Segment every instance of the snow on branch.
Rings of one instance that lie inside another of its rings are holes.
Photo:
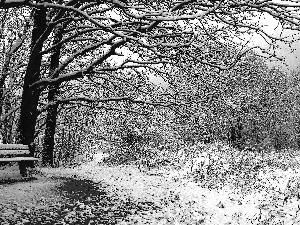
[[[101,64],[102,63],[115,53],[116,48],[123,45],[125,42],[124,40],[120,40],[113,44],[110,48],[106,53],[95,60],[87,66],[79,70],[64,74],[61,75],[56,78],[48,78],[42,79],[36,82],[29,87],[34,88],[43,88],[48,85],[59,84],[63,82],[68,81],[74,80],[80,78],[85,76],[83,75],[93,72],[93,70],[96,66]],[[60,66],[53,74],[58,73],[62,70]],[[67,61],[69,61],[73,60],[73,59],[72,55]],[[66,64],[65,63],[64,68],[68,65]],[[81,51],[85,51],[85,48],[84,50]]]
[[[129,102],[138,104],[165,107],[169,107],[181,105],[179,103],[171,102],[150,101],[146,100],[136,99],[126,96],[119,97],[101,98],[92,98],[84,96],[80,96],[76,97],[62,99],[58,99],[54,102],[51,102],[47,104],[38,111],[42,112],[46,110],[50,107],[54,105],[60,104],[71,104],[92,103],[104,103],[128,101]],[[97,108],[102,107],[102,105],[94,106]]]

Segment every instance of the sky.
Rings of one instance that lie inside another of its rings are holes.
[[[278,46],[275,51],[276,55],[280,57],[284,58],[284,64],[278,61],[274,61],[269,63],[269,66],[279,65],[283,67],[284,69],[292,71],[293,70],[299,70],[300,68],[300,63],[299,59],[300,53],[300,41],[295,39],[300,39],[300,32],[295,32],[289,31],[281,32],[282,30],[280,26],[278,28],[277,23],[277,21],[270,16],[265,16],[265,18],[261,18],[260,23],[263,25],[265,25],[264,29],[268,34],[272,34],[274,36],[279,37],[282,32],[283,37],[284,36],[289,36],[292,41],[292,39],[294,40],[292,45],[290,46],[281,42],[278,42]],[[253,43],[253,45],[258,45],[267,49],[268,45],[263,38],[258,35],[254,35],[251,40]]]
[[[296,71],[300,70],[300,32],[296,33],[288,32],[284,32],[283,35],[285,36],[296,35],[299,40],[294,42],[291,47],[285,44],[278,41],[278,46],[275,51],[275,54],[280,57],[284,58],[284,63],[277,61],[271,60],[268,64],[270,67],[275,66],[280,66],[287,71],[295,70]],[[264,18],[260,17],[260,23],[264,26],[264,30],[269,34],[278,37],[280,36],[282,30],[280,26],[277,26],[277,21],[270,16],[266,15]],[[257,34],[251,37],[250,37],[252,45],[258,45],[264,48],[268,48],[268,45],[262,37]],[[116,57],[114,61],[118,64],[124,60],[130,55],[132,59],[137,60],[138,56],[134,54],[127,49],[122,49],[123,57]],[[167,85],[162,78],[156,77],[154,75],[149,77],[150,81],[158,85],[165,86]]]
[[[292,46],[296,49],[293,51],[290,50],[292,49],[287,46],[283,45],[279,46],[281,47],[277,50],[278,55],[279,55],[285,58],[285,61],[286,65],[281,64],[283,63],[277,62],[270,62],[269,65],[271,66],[276,65],[280,65],[284,68],[291,71],[298,71],[300,68],[300,63],[299,59],[300,53],[300,42],[298,41]]]

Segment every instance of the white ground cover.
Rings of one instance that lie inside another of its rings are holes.
[[[287,170],[264,168],[259,172],[257,179],[260,184],[259,188],[253,187],[253,189],[244,194],[241,190],[229,185],[224,185],[223,188],[217,190],[202,187],[191,179],[186,177],[183,171],[172,170],[167,168],[146,173],[141,172],[136,168],[130,165],[126,166],[107,166],[101,163],[102,158],[101,154],[93,158],[93,162],[74,169],[46,169],[42,170],[48,175],[71,176],[76,176],[90,179],[96,182],[104,182],[110,185],[112,192],[116,192],[125,199],[133,199],[139,201],[150,201],[162,206],[162,210],[145,214],[138,214],[131,219],[138,224],[232,224],[275,224],[280,221],[286,224],[300,224],[300,216],[297,215],[299,202],[294,193],[288,193],[286,189],[288,181],[293,177],[297,177],[299,170]],[[290,196],[287,202],[283,204],[284,197],[289,194]]]
[[[217,189],[212,189],[208,187],[203,187],[200,182],[196,182],[190,177],[186,175],[187,171],[181,170],[176,170],[169,167],[165,167],[158,170],[154,169],[146,172],[140,172],[134,165],[118,166],[109,166],[102,163],[103,155],[100,153],[94,157],[94,161],[74,168],[59,168],[55,169],[43,168],[39,170],[44,174],[45,178],[37,182],[27,183],[24,185],[16,184],[9,187],[11,188],[0,188],[0,199],[4,199],[7,202],[14,202],[18,203],[30,199],[34,202],[34,198],[35,192],[39,193],[39,200],[41,194],[46,193],[46,186],[49,186],[51,190],[55,188],[55,184],[47,181],[47,177],[72,177],[78,179],[87,179],[108,184],[108,191],[119,196],[125,201],[152,202],[162,208],[161,209],[138,212],[134,215],[130,216],[130,222],[121,221],[121,224],[208,224],[214,225],[227,224],[300,224],[299,201],[297,197],[300,184],[299,169],[276,169],[266,166],[260,168],[253,187],[248,187],[246,191],[236,187],[229,182]],[[0,177],[3,176],[5,171],[8,176],[13,174],[10,170],[0,170]],[[236,177],[232,176],[232,184]],[[16,169],[15,174],[19,173]]]

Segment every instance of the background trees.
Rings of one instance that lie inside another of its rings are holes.
[[[0,113],[2,122],[1,125],[1,135],[4,143],[14,141],[15,137],[15,132],[18,114],[16,114],[20,101],[20,94],[22,90],[22,77],[19,76],[20,71],[24,71],[26,65],[23,63],[27,60],[28,54],[24,52],[27,47],[28,49],[28,40],[30,29],[30,21],[26,15],[28,11],[25,9],[8,9],[1,12],[1,59],[0,88]]]
[[[231,131],[231,141],[239,147],[241,142],[258,142],[272,136],[279,125],[274,121],[281,121],[282,111],[277,101],[287,90],[285,77],[280,70],[268,70],[263,59],[255,53],[276,57],[273,53],[278,41],[289,41],[284,36],[273,36],[266,31],[258,20],[266,15],[271,16],[282,29],[298,30],[299,19],[296,14],[300,5],[294,2],[252,1],[243,2],[229,1],[181,1],[177,2],[161,1],[79,1],[75,0],[63,1],[25,1],[1,1],[0,6],[2,11],[22,9],[19,14],[30,16],[30,20],[22,19],[21,27],[27,27],[20,36],[24,43],[30,43],[30,47],[13,52],[8,48],[4,49],[7,55],[14,54],[18,60],[26,55],[26,66],[18,70],[18,75],[13,83],[15,87],[21,81],[22,98],[20,102],[20,117],[18,125],[18,142],[28,144],[34,141],[46,124],[44,151],[44,164],[53,164],[54,131],[57,119],[65,118],[59,113],[72,112],[64,108],[79,105],[85,113],[85,107],[118,111],[135,111],[142,114],[153,113],[152,106],[167,106],[173,111],[163,114],[171,117],[184,141],[190,141],[192,137],[206,136],[218,140],[223,140]],[[269,49],[254,48],[247,45],[248,36],[261,35],[269,45]],[[161,89],[149,81],[152,75],[163,77],[167,89]],[[8,69],[9,65],[4,63],[1,78],[5,84],[9,83]],[[15,18],[12,14],[2,18],[2,27],[7,27],[6,18]],[[267,122],[267,131],[257,130],[262,122]],[[64,128],[60,126],[62,137],[65,137]],[[31,39],[24,35],[27,31],[31,33]],[[10,41],[5,36],[4,41]],[[8,118],[2,113],[2,118]],[[262,74],[269,74],[265,78]],[[5,128],[10,127],[3,123]]]

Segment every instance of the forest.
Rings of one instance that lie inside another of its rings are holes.
[[[284,45],[292,54],[299,39],[300,21],[298,1],[264,0],[181,0],[177,1],[135,0],[0,0],[0,117],[0,139],[3,144],[35,144],[35,156],[41,159],[40,168],[70,167],[94,160],[98,152],[108,154],[104,161],[109,165],[136,165],[143,170],[168,165],[181,169],[189,163],[198,166],[209,158],[209,168],[202,169],[201,176],[197,175],[195,179],[208,181],[202,187],[220,187],[230,175],[225,173],[225,164],[242,179],[245,174],[236,172],[251,165],[251,169],[258,170],[287,154],[297,154],[300,144],[300,74],[297,69],[289,70],[286,59],[277,52]],[[267,155],[266,161],[253,161],[251,154]],[[289,166],[285,160],[279,163],[281,167]],[[268,29],[269,24],[277,28]]]
[[[78,155],[93,155],[93,149],[100,148],[115,152],[127,149],[129,152],[119,152],[122,158],[141,157],[130,152],[135,148],[146,155],[149,149],[165,149],[160,151],[176,152],[186,146],[191,146],[201,142],[224,142],[241,149],[269,149],[298,148],[300,129],[299,124],[298,71],[288,71],[279,66],[267,66],[270,59],[285,61],[275,54],[280,43],[292,46],[297,40],[297,31],[299,27],[298,4],[267,1],[247,1],[239,3],[232,1],[181,1],[177,3],[154,1],[147,3],[143,1],[112,1],[108,3],[97,1],[1,1],[1,91],[0,95],[1,131],[2,142],[29,144],[35,142],[39,147],[39,153],[44,165],[54,166],[60,161],[71,160]],[[279,35],[268,33],[258,18],[262,18],[272,15],[273,21],[283,32]],[[263,38],[268,47],[253,44],[248,37]],[[286,35],[285,30],[291,31]]]

